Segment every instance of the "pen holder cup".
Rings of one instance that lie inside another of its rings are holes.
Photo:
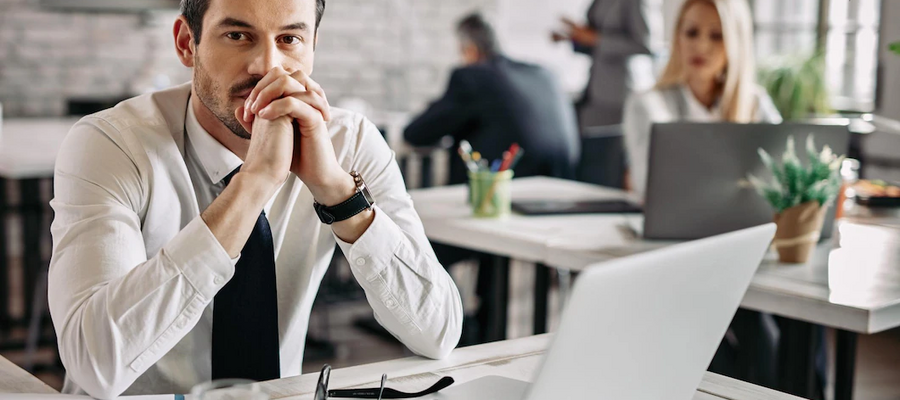
[[[498,218],[508,216],[511,212],[511,192],[510,183],[514,175],[513,170],[506,170],[501,172],[491,172],[487,171],[473,172],[469,172],[469,203],[472,207],[473,212],[473,216],[480,218]]]

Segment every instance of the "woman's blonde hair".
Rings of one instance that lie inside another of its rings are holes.
[[[686,78],[680,52],[680,45],[684,16],[689,8],[699,3],[711,4],[716,8],[720,18],[727,59],[727,63],[720,100],[722,114],[725,121],[744,123],[752,122],[757,107],[756,100],[755,63],[751,11],[745,0],[686,0],[680,8],[669,60],[656,86],[657,89],[665,89],[685,82]]]

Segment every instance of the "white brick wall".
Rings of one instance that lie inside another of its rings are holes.
[[[56,116],[65,113],[65,99],[72,97],[108,97],[127,96],[132,82],[150,65],[176,83],[190,79],[190,71],[179,64],[172,47],[171,28],[176,12],[160,12],[148,18],[132,14],[73,13],[42,9],[36,0],[0,0],[0,99],[6,116]],[[456,40],[452,33],[456,20],[469,11],[482,10],[490,14],[496,10],[497,0],[329,0],[321,28],[314,78],[322,84],[333,103],[348,97],[361,97],[380,110],[418,110],[444,90],[449,70],[458,60]]]
[[[443,91],[450,70],[458,61],[457,43],[453,33],[456,21],[465,14],[474,10],[482,10],[488,13],[494,12],[496,0],[330,0],[321,26],[316,68],[313,77],[322,84],[332,101],[347,97],[359,97],[370,103],[377,110],[417,110]]]

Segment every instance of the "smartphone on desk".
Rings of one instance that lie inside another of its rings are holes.
[[[642,209],[639,205],[623,200],[604,200],[582,201],[552,200],[540,200],[536,201],[512,201],[512,210],[523,215],[549,215],[572,214],[608,214],[613,213],[618,214],[641,213]]]

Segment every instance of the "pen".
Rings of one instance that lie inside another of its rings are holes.
[[[466,140],[461,140],[459,143],[459,149],[461,150],[470,156],[473,154],[473,149],[470,143]]]
[[[476,164],[479,170],[484,171],[489,171],[489,167],[488,163],[486,159],[482,158],[482,155],[478,152],[476,151],[472,153],[472,159]]]
[[[514,156],[517,153],[520,148],[519,144],[514,142],[510,147],[508,151]]]
[[[471,172],[477,172],[478,168],[477,164],[472,161],[471,156],[467,153],[460,147],[458,150],[459,155],[464,162],[467,168]]]
[[[503,153],[502,160],[501,164],[498,170],[499,171],[505,171],[509,166],[511,162],[514,155],[508,151],[504,151]]]
[[[386,373],[382,375],[381,380],[380,389],[379,391],[377,400],[382,400],[383,392],[384,394],[385,385],[387,377]]]
[[[499,159],[495,159],[491,164],[490,171],[493,172],[499,172],[501,167],[501,160]]]
[[[524,149],[519,148],[519,149],[513,159],[510,166],[509,165],[509,169],[514,169],[518,163],[521,159],[524,153]]]
[[[514,161],[520,150],[520,146],[516,143],[513,143],[508,151],[504,152],[503,157],[503,163],[499,171],[504,171],[508,169],[511,169],[513,161]]]

